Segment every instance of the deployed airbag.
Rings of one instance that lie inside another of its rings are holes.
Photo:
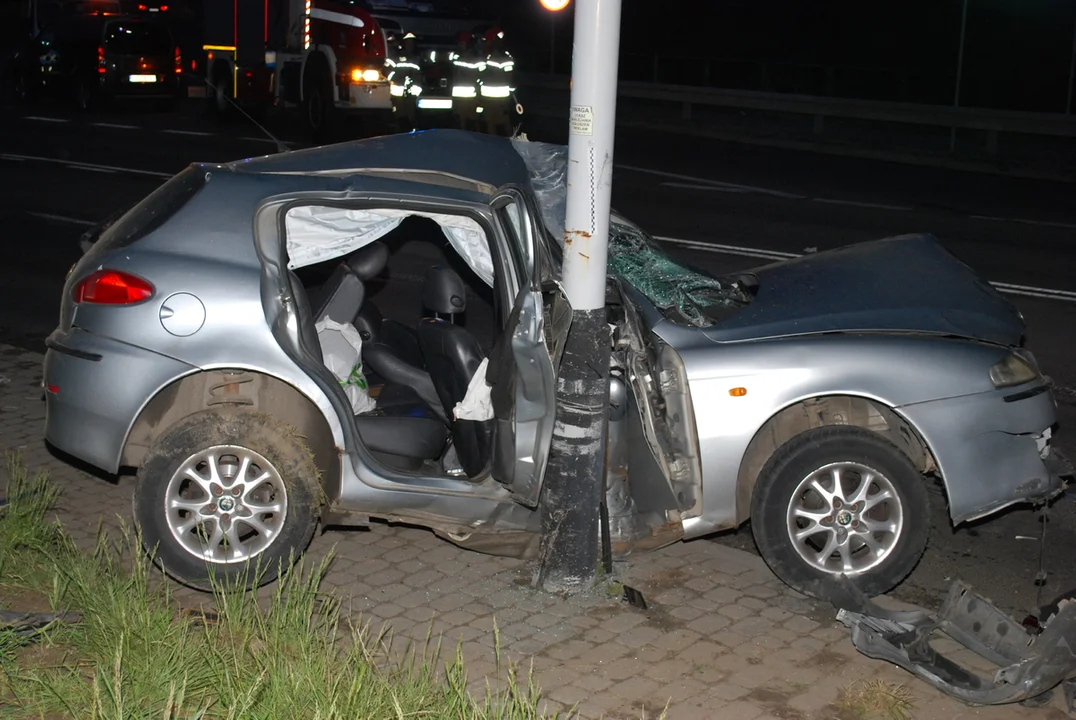
[[[430,218],[439,225],[453,248],[482,281],[492,288],[494,274],[491,254],[486,234],[476,221],[467,216],[388,209],[356,209],[309,205],[292,208],[286,215],[286,243],[289,260],[288,268],[292,270],[347,255],[383,237],[397,228],[405,218],[412,216]]]

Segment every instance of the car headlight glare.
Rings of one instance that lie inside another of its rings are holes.
[[[1040,376],[1033,360],[1021,356],[1015,353],[1011,353],[990,369],[990,378],[995,387],[1002,388],[1022,384],[1034,380]]]

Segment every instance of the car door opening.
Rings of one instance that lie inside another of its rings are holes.
[[[493,420],[472,410],[488,406],[488,387],[484,384],[486,362],[499,331],[496,323],[493,261],[485,229],[470,216],[391,209],[307,205],[290,208],[285,217],[288,268],[308,299],[310,316],[301,322],[317,329],[316,340],[307,335],[352,402],[359,438],[379,463],[398,472],[482,480],[488,473],[492,451]],[[457,412],[465,405],[472,413]]]

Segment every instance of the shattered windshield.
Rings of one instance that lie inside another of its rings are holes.
[[[614,212],[611,216],[608,255],[608,271],[631,285],[663,312],[691,325],[702,327],[713,325],[722,314],[716,310],[743,307],[750,302],[752,296],[739,280],[717,278],[686,266],[667,255],[653,238],[633,223]],[[546,229],[563,246],[566,191],[567,147],[518,139],[512,142],[529,169],[531,182]]]
[[[678,262],[664,252],[647,233],[622,217],[615,214],[611,216],[608,265],[609,271],[633,286],[659,308],[666,311],[676,309],[690,324],[701,327],[715,324],[713,309],[741,307],[750,302],[750,297],[739,281],[719,279],[692,269]]]

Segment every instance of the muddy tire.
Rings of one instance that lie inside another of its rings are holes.
[[[901,450],[875,431],[843,426],[812,429],[793,438],[775,452],[760,473],[753,495],[751,523],[756,544],[764,560],[781,580],[800,592],[824,600],[832,600],[835,580],[843,573],[867,596],[876,596],[891,590],[908,576],[924,554],[931,525],[929,502],[921,473]]]
[[[204,591],[212,588],[211,578],[232,587],[253,588],[270,582],[307,548],[317,525],[320,500],[317,469],[307,446],[292,430],[268,416],[254,413],[230,415],[206,410],[182,420],[156,439],[138,473],[134,497],[134,514],[146,548],[165,572],[182,583]]]

